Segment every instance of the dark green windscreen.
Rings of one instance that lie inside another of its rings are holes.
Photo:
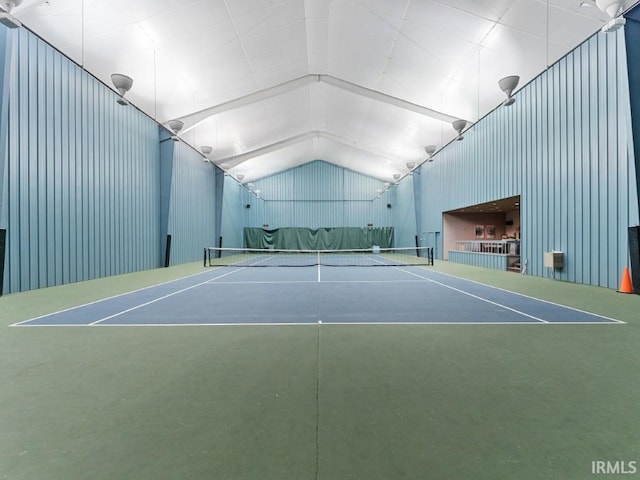
[[[287,228],[269,229],[244,227],[244,248],[266,249],[270,248],[281,249],[324,250],[349,249],[363,249],[370,248],[375,245],[384,248],[393,248],[394,240],[394,227],[374,227],[370,228],[348,227],[321,228],[317,229],[303,228]]]

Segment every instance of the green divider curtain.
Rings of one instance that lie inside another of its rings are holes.
[[[383,248],[392,248],[394,243],[394,227],[374,227],[370,228],[344,227],[311,229],[307,228],[289,228],[267,229],[247,227],[244,230],[244,247],[258,249],[290,249],[313,250],[362,249],[367,249],[377,245]]]

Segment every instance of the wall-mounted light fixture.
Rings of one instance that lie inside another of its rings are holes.
[[[181,131],[185,123],[180,120],[175,119],[167,121],[167,124],[174,135],[172,137],[173,140],[178,140],[177,134]]]
[[[429,145],[425,147],[424,146],[425,152],[426,152],[428,156],[426,160],[428,162],[433,162],[433,156],[437,149],[438,148],[434,145]]]
[[[203,159],[203,161],[208,162],[210,162],[210,158],[209,160],[208,156],[209,155],[212,153],[213,149],[211,146],[208,146],[204,145],[206,146],[201,146],[200,149],[204,156]]]
[[[617,0],[596,0],[596,4],[600,10],[608,14],[612,19],[602,27],[601,31],[605,33],[614,32],[626,24],[625,18],[621,16],[624,6],[624,2]]]
[[[112,82],[118,91],[121,96],[117,99],[117,103],[121,105],[128,105],[129,103],[124,97],[127,92],[131,89],[133,83],[133,79],[127,75],[115,73],[111,75]]]
[[[22,0],[0,0],[0,23],[9,28],[13,29],[18,28],[22,26],[21,22],[11,14],[14,8],[22,3]]]
[[[618,17],[622,12],[624,5],[624,1],[616,0],[596,0],[596,4],[600,10],[608,14],[612,18]]]
[[[507,96],[507,97],[502,104],[504,106],[510,106],[515,103],[515,99],[512,95],[513,91],[517,86],[519,82],[520,77],[516,75],[512,75],[500,79],[498,83],[500,88]]]
[[[464,120],[455,120],[452,124],[454,130],[458,133],[458,137],[455,139],[459,141],[464,139],[463,138],[462,132],[466,126],[468,121]]]
[[[11,13],[13,9],[21,4],[23,0],[0,0],[0,8],[6,12]]]

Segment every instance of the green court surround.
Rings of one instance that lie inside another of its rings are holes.
[[[591,478],[591,461],[640,461],[640,370],[639,296],[619,294],[611,290],[437,261],[437,270],[624,320],[627,325],[482,325],[356,326],[334,325],[278,327],[130,327],[8,328],[12,322],[201,271],[199,263],[4,296],[0,298],[2,368],[0,402],[0,472],[7,479],[214,479],[401,479],[405,478],[476,479],[562,479]]]

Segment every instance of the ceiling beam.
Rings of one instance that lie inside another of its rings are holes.
[[[226,170],[236,167],[247,161],[272,152],[284,149],[289,146],[297,144],[315,138],[322,138],[342,145],[351,148],[385,159],[390,159],[391,155],[370,149],[344,137],[329,132],[317,130],[311,130],[306,132],[287,138],[245,153],[213,160],[215,164]]]
[[[367,88],[357,84],[350,82],[328,75],[319,75],[320,81],[352,93],[385,103],[429,117],[438,120],[448,123],[458,120],[458,118],[405,100],[385,94],[381,92]]]
[[[289,146],[303,142],[318,136],[316,131],[308,131],[301,134],[290,137],[242,154],[232,156],[213,160],[215,164],[224,169],[225,171],[235,167],[251,159],[276,151],[281,150]]]
[[[184,127],[180,133],[184,133],[194,128],[200,123],[210,117],[215,115],[284,94],[288,92],[318,81],[318,75],[305,75],[259,91],[210,107],[204,109],[178,118],[180,120],[184,122]]]
[[[367,98],[385,103],[432,118],[448,123],[458,120],[458,118],[432,109],[355,84],[330,75],[308,74],[265,89],[183,116],[178,119],[184,122],[184,127],[180,133],[184,133],[192,129],[211,116],[281,95],[293,90],[315,83],[324,83]]]

